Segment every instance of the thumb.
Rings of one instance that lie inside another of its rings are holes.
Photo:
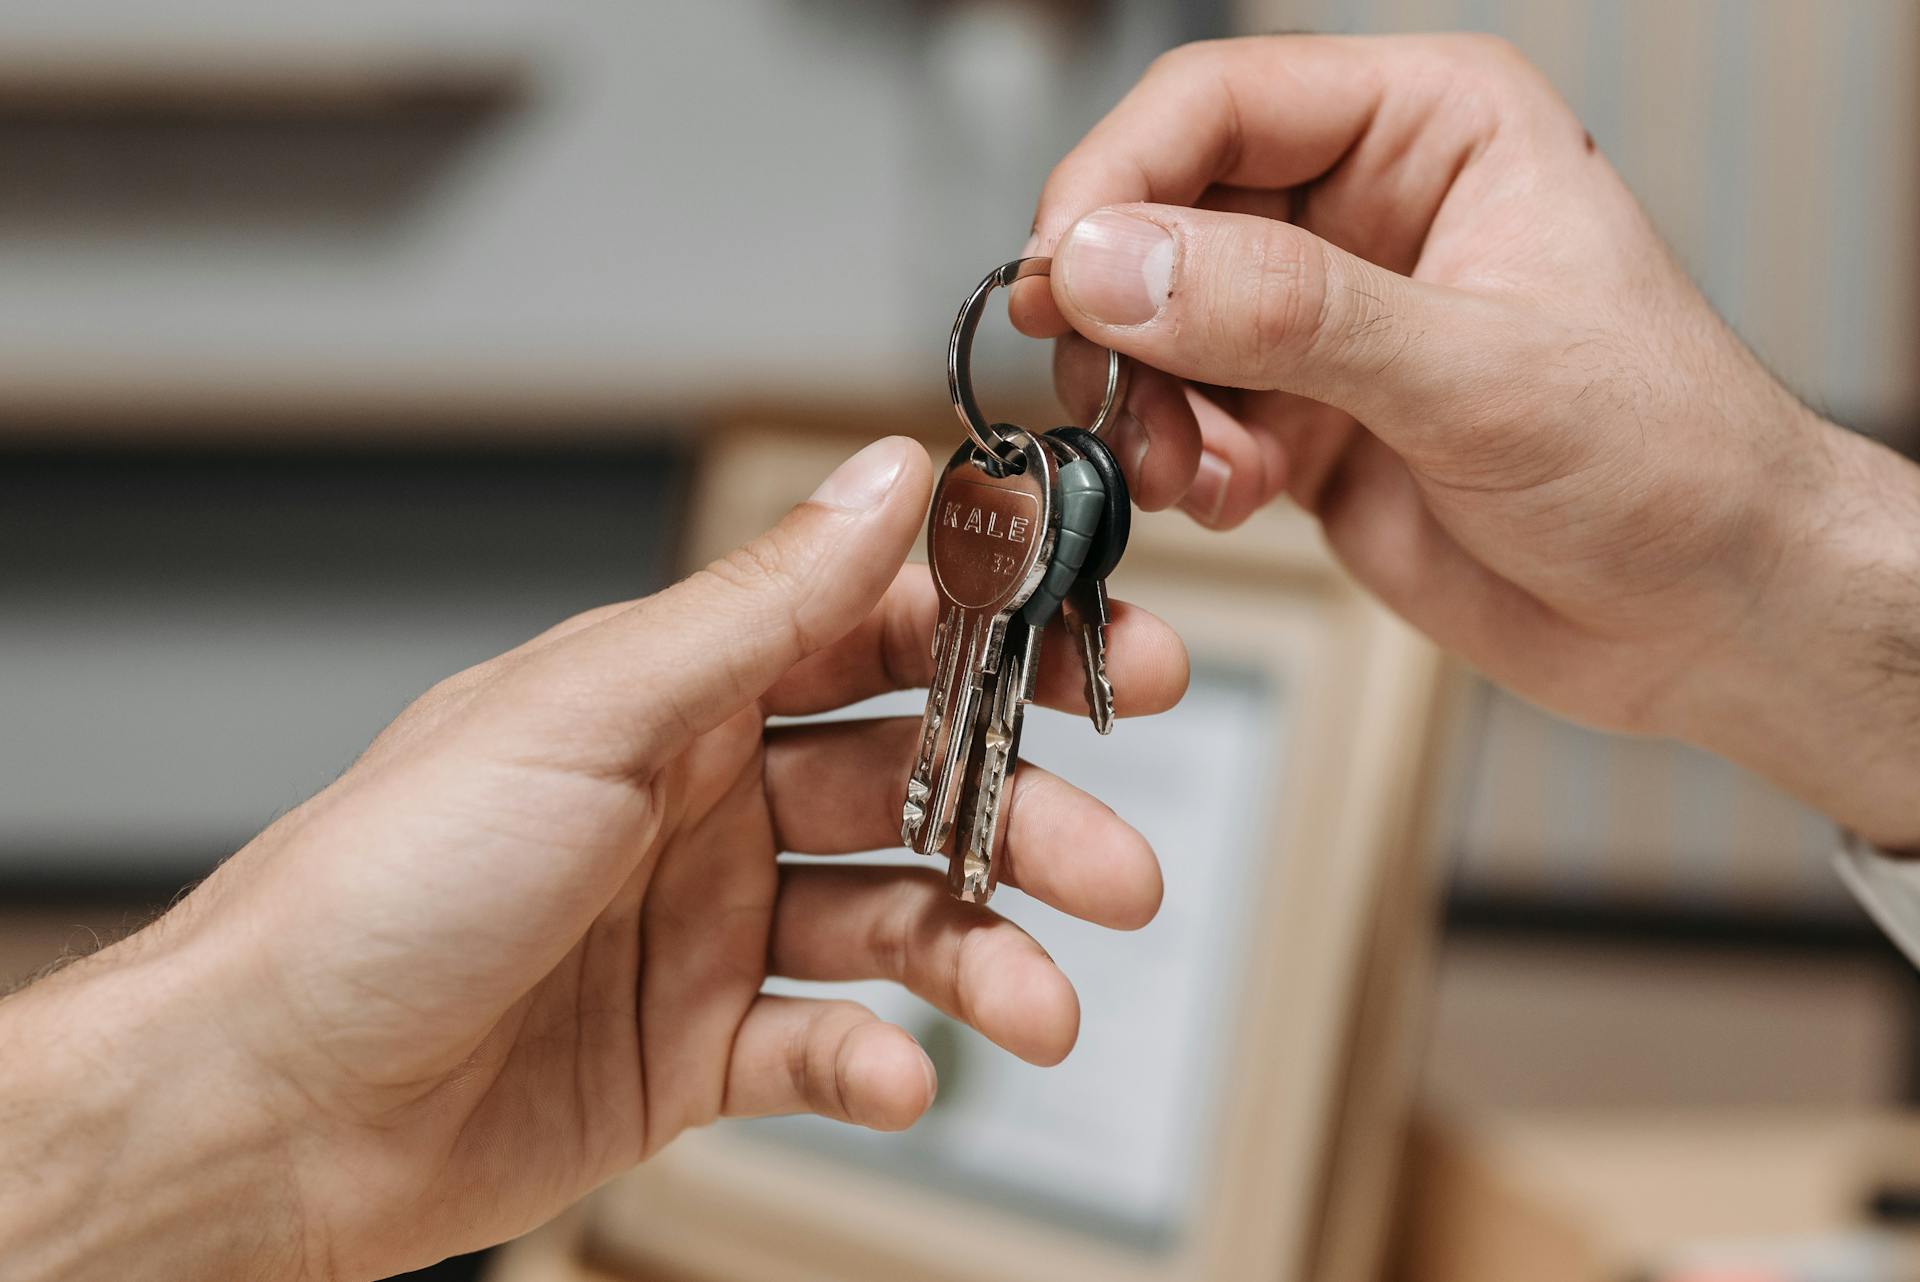
[[[872,443],[846,461],[776,526],[677,584],[542,652],[517,676],[514,703],[527,717],[519,747],[539,751],[559,765],[627,775],[653,768],[754,701],[798,660],[842,637],[869,614],[893,580],[925,518],[932,478],[926,451],[908,438],[894,437]]]
[[[1469,294],[1400,276],[1341,250],[1295,225],[1261,217],[1150,204],[1131,204],[1096,210],[1070,227],[1055,252],[1051,273],[1053,296],[1067,319],[1085,337],[1180,377],[1228,387],[1283,390],[1337,406],[1361,419],[1395,445],[1395,428],[1426,433],[1467,390],[1475,369],[1488,369],[1489,331],[1505,327],[1499,305]]]

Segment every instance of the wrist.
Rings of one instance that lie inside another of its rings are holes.
[[[220,1037],[215,991],[197,981],[189,951],[171,947],[152,929],[0,1003],[0,1256],[9,1260],[9,1277],[70,1279],[217,1276],[315,1277],[285,1136],[241,1058]]]
[[[1756,770],[1879,846],[1920,848],[1920,467],[1867,439],[1816,419],[1810,467],[1770,479],[1769,512],[1755,523],[1778,542],[1740,620],[1690,689],[1673,733]]]

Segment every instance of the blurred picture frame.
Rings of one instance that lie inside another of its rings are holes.
[[[1155,840],[1169,874],[1169,908],[1187,924],[1155,942],[1116,934],[1091,971],[1062,956],[1086,1003],[1081,1046],[1060,1070],[1025,1070],[998,1053],[972,1061],[988,1067],[951,1102],[946,1065],[930,1143],[889,1136],[851,1138],[814,1120],[725,1124],[691,1136],[595,1196],[575,1223],[575,1256],[608,1278],[1002,1281],[1094,1277],[1150,1282],[1231,1277],[1363,1279],[1377,1270],[1412,1083],[1436,892],[1434,823],[1458,682],[1431,646],[1359,591],[1336,567],[1307,517],[1277,507],[1230,535],[1201,530],[1176,514],[1140,517],[1114,595],[1158,612],[1184,636],[1194,661],[1196,717],[1158,758],[1154,721],[1127,722],[1085,754],[1126,754],[1175,779]],[[898,423],[848,427],[753,421],[708,434],[682,559],[697,566],[772,523],[845,455]],[[996,1075],[1081,1072],[1076,1097],[1106,1096],[1073,1120],[1033,1112],[1026,1088]],[[1213,834],[1211,877],[1182,905],[1179,839],[1194,826]],[[1117,1055],[1089,1044],[1117,1028],[1160,1041],[1202,1041],[1204,1054],[1156,1068],[1151,1039]],[[1214,740],[1259,756],[1199,815],[1195,781],[1220,772]],[[1175,1159],[1103,1198],[1107,1168],[1171,1150],[1128,1134],[1174,1136]],[[1126,1002],[1141,965],[1183,977],[1155,1009]],[[1052,946],[1064,917],[1013,913],[1006,891],[996,902]],[[953,444],[931,422],[923,436],[937,459]],[[1152,797],[1109,796],[1128,819]],[[1183,780],[1174,756],[1198,757]]]

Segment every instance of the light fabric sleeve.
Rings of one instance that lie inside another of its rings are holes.
[[[1873,919],[1916,966],[1920,966],[1920,858],[1899,858],[1866,844],[1849,832],[1834,860],[1840,876]]]

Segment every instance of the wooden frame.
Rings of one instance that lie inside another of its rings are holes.
[[[1153,1250],[1075,1225],[981,1202],[725,1127],[688,1137],[596,1198],[585,1226],[584,1256],[620,1276],[839,1282],[907,1278],[959,1282],[1097,1277],[1122,1280],[1363,1278],[1372,1272],[1386,1220],[1412,1068],[1434,877],[1429,825],[1449,680],[1434,650],[1353,586],[1330,560],[1311,521],[1277,508],[1231,536],[1203,532],[1176,515],[1141,519],[1115,590],[1174,622],[1197,660],[1264,672],[1286,693],[1290,716],[1279,784],[1248,801],[1268,857],[1251,862],[1244,936],[1218,951],[1229,992],[1224,1049],[1210,1099],[1193,1120],[1209,1128],[1179,1231]],[[870,436],[744,426],[713,435],[693,513],[687,559],[695,565],[772,522],[838,460]],[[1144,733],[1127,750],[1152,754]]]

